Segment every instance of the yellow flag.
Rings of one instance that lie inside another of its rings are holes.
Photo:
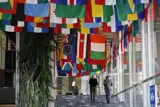
[[[135,12],[135,14],[128,14],[128,20],[132,21],[137,20],[138,20],[138,16]]]
[[[2,19],[2,15],[4,14],[0,13],[0,19]]]
[[[13,10],[14,3],[14,0],[9,0],[10,4]]]
[[[44,21],[44,17],[34,17],[34,22],[36,23],[40,23]]]
[[[99,5],[95,4],[95,0],[91,0],[92,12],[92,17],[103,17],[103,5]]]
[[[86,34],[90,34],[90,28],[84,28],[84,19],[80,19],[81,21],[81,33]]]
[[[67,24],[67,28],[73,28],[73,24]]]

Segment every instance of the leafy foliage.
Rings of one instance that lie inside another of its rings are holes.
[[[52,35],[48,34],[49,35],[43,34],[25,33],[21,35],[21,38],[23,38],[22,46],[20,50],[19,57],[19,65],[20,73],[19,71],[20,79],[20,88],[19,99],[18,97],[19,102],[18,106],[21,107],[47,107],[48,105],[48,103],[52,97],[50,93],[50,91],[53,87],[53,81],[52,70],[51,72],[52,65],[50,65],[50,61],[52,60],[51,55],[52,52],[56,49],[53,44],[52,46],[53,41],[54,43]]]

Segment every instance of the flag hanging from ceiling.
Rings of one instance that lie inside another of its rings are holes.
[[[54,0],[54,3],[58,4],[67,5],[81,5],[79,6],[84,5],[88,3],[88,0]]]
[[[3,30],[9,32],[22,32],[23,30],[23,28],[22,27],[14,26],[10,25],[10,22],[4,20],[0,20],[0,30]]]
[[[77,18],[67,18],[57,17],[56,14],[56,4],[55,3],[51,3],[50,6],[51,6],[50,9],[51,7],[50,16],[50,22],[52,23],[65,24],[70,24],[77,23],[77,21],[78,23]]]
[[[17,0],[21,3],[30,4],[42,4],[47,3],[51,0]]]
[[[92,17],[103,17],[103,6],[101,5],[97,5],[95,2],[95,0],[91,0],[92,13]]]
[[[107,25],[111,27],[111,32],[117,32],[123,29],[123,27],[120,21],[118,20],[116,8],[115,6],[112,6],[113,10],[113,14],[114,13],[111,17],[111,21],[106,23],[108,24]],[[105,28],[104,26],[103,28]]]
[[[3,2],[8,2],[8,0],[1,0],[0,3]]]
[[[17,3],[17,8],[16,12],[17,10],[16,14],[12,14],[12,16],[11,25],[20,27],[24,27],[25,23],[24,20],[25,22],[24,8],[24,4]]]
[[[113,6],[109,6],[105,5],[103,7],[104,14],[103,17],[103,21],[106,22],[107,22],[111,21],[111,17],[114,13],[113,8]]]
[[[116,5],[116,0],[95,0],[95,3],[99,5]]]
[[[57,17],[70,18],[85,18],[86,12],[86,6],[85,5],[79,6],[75,6],[65,5],[61,5],[57,4],[56,7],[56,15]]]
[[[145,4],[149,3],[150,0],[134,0],[134,4]]]
[[[25,15],[31,16],[35,16],[40,17],[40,16],[45,17],[49,17],[49,6],[50,8],[49,3],[44,3],[46,4],[25,4]]]
[[[102,23],[84,23],[84,27],[87,28],[97,28],[102,26]]]
[[[50,18],[48,17],[41,17],[29,16],[25,15],[25,22],[29,22],[40,23],[45,21],[43,20],[48,20]]]
[[[34,27],[34,23],[30,22],[31,23],[27,23],[27,32],[41,33],[45,33],[49,32],[49,29],[47,28]]]
[[[11,14],[15,14],[16,13],[17,5],[17,1],[15,0],[8,0],[8,2],[0,2],[0,12],[5,13]]]
[[[90,57],[91,59],[100,60],[104,60],[105,58],[105,57],[106,43],[105,45],[106,41],[106,37],[101,35],[95,34],[91,34],[91,40],[90,45],[91,43],[90,48],[91,46],[90,53]]]
[[[88,3],[86,5],[86,12],[85,23],[99,23],[103,22],[103,17],[92,17],[92,11],[91,0],[88,0]]]
[[[80,59],[82,62],[82,59],[84,63],[84,59],[86,58],[86,53],[87,49],[86,51],[87,43],[87,34],[82,34],[78,32],[77,39],[77,58],[80,63]]]
[[[144,4],[134,4],[132,0],[122,0],[126,3],[124,4],[120,2],[122,1],[117,1],[116,7],[118,15],[119,22],[120,21],[132,20],[130,21],[134,20],[138,20],[140,14],[138,13],[144,14],[142,13],[144,10]]]
[[[0,12],[0,20],[11,20],[12,18],[12,14],[8,14]]]

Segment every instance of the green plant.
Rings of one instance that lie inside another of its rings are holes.
[[[50,65],[50,61],[52,60],[51,55],[52,52],[55,51],[55,48],[53,44],[53,35],[47,34],[49,35],[44,34],[24,33],[20,36],[24,39],[23,43],[21,43],[22,46],[20,50],[19,57],[19,67],[20,73],[19,71],[20,77],[20,91],[18,100],[19,100],[18,106],[21,107],[47,107],[48,105],[48,103],[52,98],[50,91],[53,87],[53,78],[51,68],[52,70],[52,65]]]

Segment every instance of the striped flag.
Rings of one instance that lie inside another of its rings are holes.
[[[150,0],[134,0],[134,4],[145,4],[149,3]]]
[[[79,61],[83,60],[83,62],[86,57],[86,53],[87,49],[86,51],[87,43],[87,34],[82,34],[78,32],[77,39],[77,57],[78,61]]]
[[[3,2],[8,2],[8,0],[1,0],[0,3]]]
[[[10,25],[11,24],[9,20],[9,23],[7,19],[7,21],[5,20],[1,20],[0,23],[0,30],[3,30],[9,32],[22,32],[23,31],[23,27],[21,27]]]
[[[95,28],[103,26],[102,25],[102,23],[84,23],[84,27],[87,28]]]
[[[105,60],[105,56],[106,46],[105,42],[106,44],[106,37],[101,35],[93,34],[91,36],[91,43],[90,48],[91,46],[90,53],[90,57],[91,59],[100,60]]]
[[[57,17],[56,14],[56,4],[55,3],[51,3],[51,7],[50,16],[50,22],[52,23],[65,24],[73,24],[78,22],[77,18],[67,18]]]
[[[10,14],[16,14],[17,5],[17,1],[15,0],[10,0],[7,2],[0,2],[0,12]]]
[[[8,14],[0,12],[0,20],[11,20],[12,18],[12,14]]]
[[[84,5],[88,3],[88,0],[54,0],[54,3],[58,4],[67,5]]]
[[[99,5],[116,5],[116,0],[95,0],[95,3]]]
[[[20,3],[31,4],[41,4],[48,3],[50,1],[48,0],[18,0],[22,2]]]

